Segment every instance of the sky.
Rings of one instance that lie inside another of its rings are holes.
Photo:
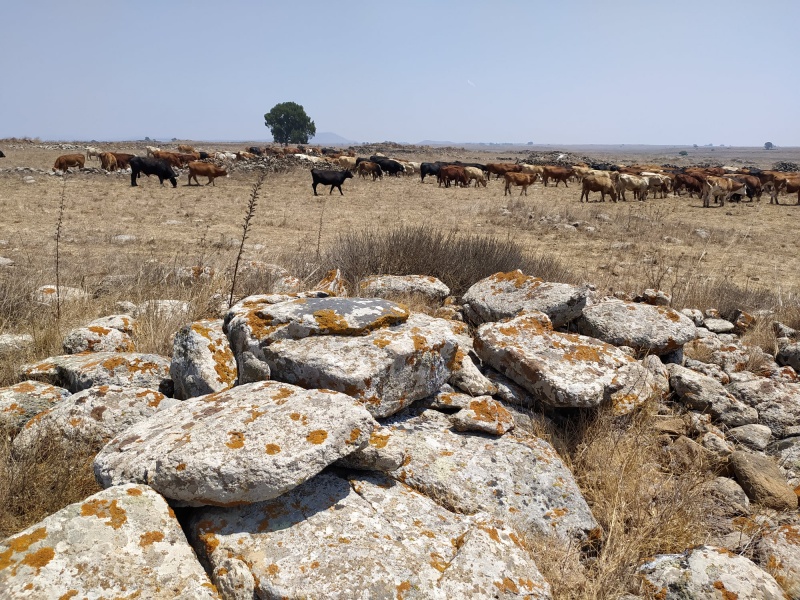
[[[405,142],[435,141],[555,144],[761,145],[800,146],[800,46],[797,41],[800,4],[797,0],[597,0],[389,1],[353,2],[322,1],[90,0],[4,0],[0,8],[0,138],[29,137],[44,140],[153,140],[258,141],[272,139],[262,117],[277,103],[289,101],[301,104],[318,129],[358,142]]]

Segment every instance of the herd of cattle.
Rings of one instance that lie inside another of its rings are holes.
[[[354,152],[327,148],[297,147],[272,148],[252,146],[241,152],[198,152],[192,146],[180,145],[176,151],[164,151],[156,147],[146,146],[146,157],[117,152],[105,152],[95,147],[86,147],[86,154],[70,154],[57,157],[52,171],[63,171],[71,167],[84,168],[86,161],[96,157],[106,171],[131,168],[131,185],[135,187],[142,174],[157,176],[162,184],[165,180],[177,186],[176,168],[188,168],[188,185],[199,184],[198,176],[208,178],[206,185],[213,184],[216,178],[229,175],[224,165],[234,161],[251,160],[266,156],[291,156],[312,162],[338,165],[339,169],[311,169],[314,196],[318,185],[330,186],[330,194],[335,187],[343,195],[341,184],[356,174],[363,178],[382,179],[384,175],[394,176],[419,174],[423,184],[426,177],[436,177],[439,186],[450,187],[486,186],[493,176],[504,181],[504,195],[512,194],[512,187],[520,187],[520,195],[527,194],[528,187],[541,180],[544,185],[575,182],[581,185],[580,202],[589,202],[589,193],[599,193],[603,203],[607,194],[612,201],[627,200],[626,191],[636,200],[643,201],[650,195],[663,198],[668,194],[679,196],[684,191],[702,198],[704,207],[710,206],[712,201],[721,205],[728,201],[761,199],[763,192],[769,193],[771,203],[779,204],[779,194],[796,194],[800,205],[800,173],[765,170],[755,168],[709,167],[667,168],[655,165],[638,165],[624,166],[605,164],[535,165],[522,162],[514,163],[416,162],[375,154],[369,157],[356,157]]]

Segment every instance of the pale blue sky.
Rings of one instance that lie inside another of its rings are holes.
[[[533,142],[539,144],[651,144],[800,145],[800,1],[680,0],[659,3],[642,0],[596,1],[341,1],[72,0],[1,0],[0,5],[0,74],[0,137],[37,137],[47,140],[119,140],[124,139],[269,140],[262,115],[278,102],[293,101],[303,105],[320,132],[333,132],[355,141]]]

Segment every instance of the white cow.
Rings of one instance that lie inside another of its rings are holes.
[[[152,146],[146,146],[146,152],[147,156],[154,156],[154,153],[160,151],[160,148]]]
[[[93,157],[97,158],[98,160],[100,155],[103,151],[95,147],[86,147],[86,155],[87,159],[91,159]]]

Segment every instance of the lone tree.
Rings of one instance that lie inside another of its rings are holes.
[[[770,150],[774,148],[774,144],[771,142],[767,142],[763,145],[766,150]]]
[[[297,144],[307,144],[309,137],[315,136],[316,130],[314,122],[310,119],[301,105],[293,102],[283,102],[275,105],[269,112],[264,115],[265,125],[270,128],[272,136],[275,142],[286,145],[290,143]]]

